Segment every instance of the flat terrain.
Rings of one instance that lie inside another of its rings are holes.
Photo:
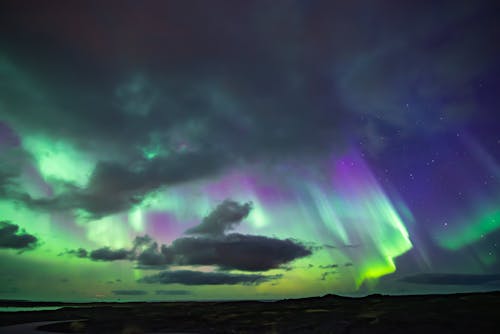
[[[0,313],[0,326],[4,326],[32,322],[69,320],[65,322],[40,326],[45,331],[69,333],[249,333],[445,333],[497,333],[500,322],[500,292],[468,294],[405,296],[388,296],[374,295],[362,298],[348,298],[330,295],[322,297],[278,301],[274,302],[187,302],[153,303],[79,304],[72,304],[80,308],[64,307],[58,310],[31,312]],[[0,334],[7,330],[0,328]],[[5,307],[8,302],[1,302]],[[41,304],[28,304],[32,306]]]

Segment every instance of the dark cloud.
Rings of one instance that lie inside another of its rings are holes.
[[[177,238],[167,250],[172,253],[175,263],[181,265],[215,265],[223,269],[234,269],[250,271],[261,271],[278,268],[282,265],[311,254],[309,249],[297,242],[289,239],[283,240],[261,236],[237,234],[235,233],[216,238]]]
[[[238,284],[249,285],[256,285],[281,278],[281,275],[268,275],[268,276],[257,274],[236,274],[217,272],[204,272],[185,270],[180,270],[178,271],[164,271],[154,275],[146,276],[139,280],[140,283],[157,284],[171,284],[175,283],[187,285],[234,285]]]
[[[144,268],[149,266],[153,267],[158,266],[164,266],[170,264],[174,261],[172,254],[168,251],[168,247],[164,245],[158,248],[158,244],[155,242],[149,246],[136,257],[138,264]]]
[[[135,205],[141,203],[145,195],[163,186],[175,184],[195,178],[200,178],[213,172],[218,162],[206,158],[207,152],[191,153],[173,154],[163,159],[157,159],[152,162],[142,162],[133,169],[116,162],[98,162],[86,188],[69,187],[63,194],[49,198],[39,198],[35,199],[25,193],[19,200],[32,208],[47,211],[67,211],[72,209],[79,208],[86,212],[89,218],[97,218],[126,210]]]
[[[337,268],[338,266],[338,264],[332,264],[328,265],[322,265],[318,266],[322,269],[324,269]]]
[[[141,247],[146,246],[148,246],[154,243],[154,241],[149,235],[146,235],[142,236],[137,236],[134,238],[133,245],[133,249],[134,251]]]
[[[227,199],[220,204],[207,216],[203,219],[202,223],[190,229],[185,233],[192,234],[200,234],[200,237],[186,237],[177,239],[167,248],[162,249],[162,253],[171,257],[176,264],[183,265],[214,265],[226,270],[235,269],[249,271],[260,271],[275,269],[296,259],[310,255],[312,251],[300,243],[289,239],[283,240],[261,236],[245,235],[236,233],[225,235],[225,232],[241,222],[249,213],[252,208],[251,203],[240,204],[234,201]]]
[[[0,248],[4,248],[24,250],[29,249],[36,247],[38,240],[35,236],[27,233],[23,230],[19,228],[19,226],[11,223],[7,221],[0,221]]]
[[[252,203],[247,203],[241,204],[235,201],[226,199],[213,210],[208,216],[204,217],[202,223],[192,228],[189,229],[184,233],[189,234],[194,234],[214,236],[222,235],[226,232],[233,229],[237,225],[245,218],[248,216],[252,208]]]
[[[149,292],[142,290],[113,290],[112,293],[116,295],[117,295],[136,296],[149,294],[147,293]]]
[[[21,141],[19,137],[5,122],[1,121],[0,122],[0,152],[2,152],[7,149],[15,147],[18,147],[21,143]]]
[[[484,284],[493,283],[500,280],[500,274],[465,274],[437,273],[426,273],[424,274],[418,274],[401,278],[400,281],[408,283],[418,284],[435,285],[479,285]]]
[[[107,247],[102,247],[104,248],[97,249],[90,252],[89,257],[91,260],[98,261],[109,261],[124,260],[131,259],[131,254],[132,254],[130,250],[124,249],[112,250],[111,248]]]
[[[349,262],[347,263],[346,264],[345,262],[344,267],[350,267],[354,265],[353,263]]]
[[[323,272],[321,275],[320,280],[325,281],[328,277],[329,276],[337,274],[339,272],[333,271],[329,271],[327,272]]]
[[[139,236],[135,238],[132,253],[134,253],[134,259],[137,260],[138,265],[137,268],[142,269],[164,269],[168,264],[172,264],[173,259],[166,245],[159,246],[157,242],[153,240],[149,235],[145,235],[143,236]]]
[[[61,253],[60,255],[64,255],[65,254],[75,256],[81,258],[87,258],[89,254],[88,254],[87,250],[86,250],[82,248],[78,248],[78,249],[71,250],[67,250],[65,253]]]
[[[156,242],[152,242],[142,250],[133,249],[129,250],[125,249],[113,250],[108,247],[101,248],[90,252],[90,259],[103,261],[126,260],[136,261],[139,269],[160,269],[170,265],[213,265],[225,270],[235,269],[249,271],[262,271],[280,268],[284,265],[296,259],[311,255],[311,250],[298,242],[288,239],[284,240],[260,236],[237,234],[230,234],[216,238],[196,237],[185,237],[174,240],[170,246],[165,245],[159,246]]]
[[[31,157],[20,148],[20,137],[4,122],[0,121],[0,197],[4,199],[22,199],[24,192],[19,189],[18,183],[18,179],[21,174],[22,166],[25,166],[31,162]]]
[[[157,290],[155,291],[156,295],[162,295],[177,296],[181,296],[190,295],[191,293],[191,291],[185,290]]]
[[[12,181],[11,180],[11,175],[0,169],[0,195],[4,197],[4,199],[7,195],[7,189],[9,185]]]

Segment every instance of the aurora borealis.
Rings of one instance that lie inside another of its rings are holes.
[[[216,1],[2,1],[0,14],[0,299],[65,300],[196,300],[293,298],[331,293],[347,295],[480,291],[498,289],[500,221],[500,27],[498,20],[499,6],[492,1],[395,2],[299,1]]]

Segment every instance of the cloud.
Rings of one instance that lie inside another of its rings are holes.
[[[122,249],[114,250],[108,247],[105,247],[91,251],[89,257],[91,260],[98,261],[109,261],[124,260],[131,259],[131,251],[126,249]]]
[[[20,148],[20,139],[13,129],[4,122],[0,121],[0,198],[5,199],[21,199],[24,194],[19,188],[18,182],[21,175],[22,169],[21,167],[27,164],[31,161],[31,157]]]
[[[160,248],[156,242],[155,242],[149,246],[136,257],[138,264],[144,268],[149,266],[153,267],[158,266],[164,266],[170,264],[174,262],[173,258],[169,251],[167,246],[163,245]]]
[[[148,294],[148,292],[143,290],[113,290],[112,293],[116,295],[136,296],[144,295]]]
[[[19,228],[19,226],[11,223],[7,221],[0,221],[0,248],[18,249],[23,250],[35,248],[37,243],[38,239],[33,235],[27,233],[23,230]]]
[[[311,255],[311,251],[300,243],[289,239],[282,240],[263,236],[245,235],[235,233],[216,238],[207,238],[203,237],[193,238],[180,238],[173,241],[172,245],[168,247],[166,251],[171,253],[175,263],[179,265],[214,265],[226,270],[235,269],[249,271],[263,271],[277,268],[296,259]]]
[[[337,274],[337,272],[335,271],[329,271],[327,272],[323,272],[321,275],[320,280],[325,281],[328,277],[329,276]]]
[[[211,174],[218,168],[219,160],[208,160],[208,150],[203,152],[172,153],[167,157],[151,161],[142,161],[133,169],[118,162],[97,162],[87,185],[83,189],[67,182],[64,191],[57,195],[50,197],[34,198],[30,195],[16,188],[12,180],[15,175],[5,174],[0,169],[0,193],[4,192],[9,198],[22,203],[32,209],[50,212],[65,212],[80,208],[88,219],[97,219],[104,216],[128,210],[133,206],[141,203],[146,195],[166,185],[172,185]],[[11,185],[8,191],[4,190],[9,183]]]
[[[189,229],[184,233],[189,234],[194,234],[214,236],[222,235],[226,232],[232,229],[248,216],[252,208],[252,204],[250,203],[239,204],[238,202],[226,199],[213,210],[208,216],[204,217],[202,223],[192,228]]]
[[[118,86],[115,91],[115,95],[120,107],[124,112],[132,115],[147,116],[155,102],[156,97],[155,96],[154,90],[150,83],[144,76],[136,74],[127,82]]]
[[[19,146],[21,142],[19,137],[5,122],[1,121],[0,122],[0,152],[4,152],[2,151],[9,148],[17,147]]]
[[[181,296],[190,295],[191,293],[191,291],[185,290],[157,290],[155,291],[156,295],[162,295],[177,296]]]
[[[500,281],[500,274],[463,274],[441,273],[426,273],[422,274],[418,274],[401,278],[400,281],[408,283],[418,284],[435,285],[478,285],[492,283],[496,281]]]
[[[173,260],[169,254],[167,250],[168,246],[164,245],[159,246],[157,242],[153,240],[149,235],[145,235],[143,236],[138,236],[135,238],[133,248],[131,252],[134,254],[134,259],[137,260],[138,268],[143,269],[157,269],[164,268],[167,264],[171,264]]]
[[[136,236],[133,242],[133,251],[134,251],[139,248],[144,246],[148,246],[154,243],[154,241],[149,235],[145,235],[143,236]]]
[[[65,254],[75,256],[79,258],[87,258],[89,254],[88,254],[87,250],[86,250],[82,248],[77,248],[79,249],[69,250],[68,250],[65,252],[58,255],[63,255]]]
[[[220,204],[198,225],[186,231],[187,234],[198,234],[198,237],[186,237],[175,239],[170,246],[162,249],[162,254],[169,256],[176,265],[214,265],[224,270],[235,269],[249,271],[263,271],[277,268],[294,260],[311,254],[311,250],[298,242],[289,239],[283,240],[261,236],[249,235],[234,233],[226,235],[225,233],[243,220],[249,213],[252,208],[252,203],[241,204],[227,198]]]
[[[336,268],[338,267],[338,264],[331,264],[329,265],[320,265],[319,267],[323,269]]]
[[[96,261],[107,261],[124,260],[137,261],[138,269],[160,269],[170,265],[212,265],[224,270],[264,271],[279,268],[293,260],[311,255],[311,250],[298,242],[290,239],[284,240],[260,236],[237,234],[235,233],[215,238],[197,237],[185,237],[174,240],[170,246],[164,245],[158,246],[157,242],[151,241],[142,251],[135,247],[131,250],[125,249],[114,250],[108,247],[101,248],[90,252],[89,258]],[[82,251],[76,250],[67,253],[78,255],[86,253]]]
[[[238,284],[249,285],[258,285],[262,283],[278,279],[282,277],[281,275],[268,275],[268,276],[257,274],[236,274],[217,272],[204,272],[185,270],[179,270],[177,271],[164,271],[154,275],[146,276],[139,280],[140,283],[157,284],[171,284],[175,283],[187,285],[234,285]]]

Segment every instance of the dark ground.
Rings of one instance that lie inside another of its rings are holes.
[[[70,322],[44,326],[43,330],[68,333],[146,333],[151,332],[176,333],[383,333],[500,333],[500,292],[469,294],[406,296],[388,296],[374,295],[362,298],[348,298],[329,295],[324,297],[266,302],[193,302],[147,303],[86,304],[78,308],[64,308],[53,311],[23,312],[9,313],[0,311],[0,326],[40,321],[75,319],[87,319],[77,322]],[[7,302],[0,302],[5,306]],[[0,333],[4,333],[1,326]]]

